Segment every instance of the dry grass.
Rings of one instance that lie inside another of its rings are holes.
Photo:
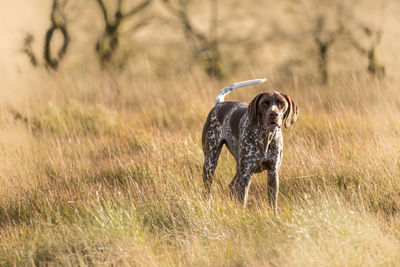
[[[168,60],[155,61],[160,55],[156,52],[148,57],[134,56],[137,61],[128,64],[124,71],[100,72],[93,57],[86,66],[79,65],[73,55],[59,73],[48,73],[43,70],[32,70],[26,66],[9,77],[0,77],[3,84],[0,116],[0,265],[10,266],[54,264],[58,265],[231,266],[392,266],[400,263],[400,165],[399,161],[400,133],[400,76],[389,72],[389,77],[379,80],[359,71],[349,72],[334,68],[332,84],[324,87],[302,69],[288,77],[280,72],[279,62],[272,62],[267,71],[262,61],[245,63],[224,81],[209,80],[196,66],[185,72],[180,72],[184,66],[160,73],[160,66]],[[258,92],[265,90],[281,90],[292,96],[300,108],[300,117],[294,126],[284,132],[285,154],[281,172],[281,188],[279,198],[279,216],[275,217],[268,211],[265,173],[254,176],[250,191],[248,208],[244,211],[228,198],[227,185],[233,176],[235,166],[232,157],[224,149],[218,166],[211,196],[204,198],[201,174],[203,157],[200,140],[202,126],[219,88],[231,82],[268,75],[269,80],[265,87],[247,88],[231,94],[228,98],[249,101]],[[356,61],[351,67],[361,70],[363,62]],[[138,45],[149,43],[145,33]],[[70,53],[80,51],[76,46]]]

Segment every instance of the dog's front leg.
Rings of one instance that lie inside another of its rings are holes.
[[[231,183],[230,186],[231,191],[231,195],[236,197],[245,208],[247,203],[249,187],[251,183],[251,178],[253,174],[255,168],[258,162],[254,157],[247,157],[241,159],[239,163],[235,177]]]
[[[277,212],[277,205],[279,189],[279,178],[278,171],[274,170],[270,170],[272,171],[268,171],[268,197],[269,205],[271,209],[274,213],[276,216]]]
[[[251,183],[251,178],[252,174],[250,173],[243,173],[239,175],[239,178],[238,183],[236,188],[237,194],[239,200],[243,206],[244,207],[246,207],[247,203],[248,195],[249,188]]]

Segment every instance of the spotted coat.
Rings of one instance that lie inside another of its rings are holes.
[[[283,140],[281,128],[270,130],[262,124],[251,124],[249,118],[248,105],[240,102],[224,102],[216,104],[209,114],[203,130],[202,142],[205,158],[203,170],[203,178],[206,189],[209,192],[217,162],[223,145],[225,144],[228,149],[236,160],[236,174],[230,184],[231,196],[238,198],[245,206],[247,201],[248,191],[252,174],[267,170],[268,174],[268,186],[269,203],[274,212],[276,212],[279,179],[278,172],[281,164],[283,153]]]

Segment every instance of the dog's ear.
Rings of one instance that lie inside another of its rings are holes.
[[[248,107],[248,116],[251,124],[257,124],[260,116],[258,107],[258,103],[260,100],[263,94],[264,93],[261,93],[255,97],[250,103]]]
[[[282,95],[286,100],[288,104],[288,107],[284,115],[284,122],[285,128],[288,128],[296,121],[299,114],[299,110],[297,106],[290,96],[283,94]]]

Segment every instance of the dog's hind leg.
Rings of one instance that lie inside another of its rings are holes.
[[[214,173],[217,166],[218,159],[223,145],[223,143],[220,143],[214,146],[206,152],[205,151],[205,156],[203,170],[203,181],[207,192],[209,193],[211,190],[211,186],[213,179]]]

